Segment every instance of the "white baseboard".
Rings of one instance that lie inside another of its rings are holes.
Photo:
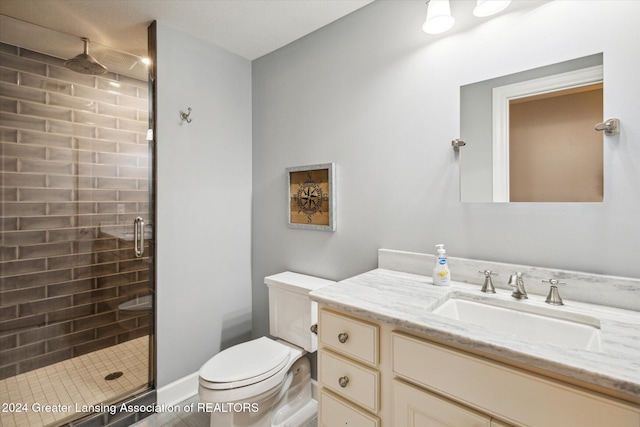
[[[157,404],[164,404],[168,406],[178,405],[177,404],[194,396],[198,393],[198,388],[199,372],[195,372],[158,389],[157,392]]]
[[[157,392],[157,404],[159,405],[174,406],[194,396],[198,393],[198,386],[199,372],[195,372],[158,389]],[[312,398],[317,401],[318,399],[318,385],[316,380],[312,379],[311,382],[312,394]]]

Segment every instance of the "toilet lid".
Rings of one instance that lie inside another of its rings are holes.
[[[235,383],[237,387],[239,382],[245,385],[259,381],[276,373],[284,367],[289,359],[290,353],[290,347],[265,337],[257,339],[236,345],[220,352],[203,365],[199,372],[200,378],[208,383],[224,383],[228,386],[234,386],[228,383]]]

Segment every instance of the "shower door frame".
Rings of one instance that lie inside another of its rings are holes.
[[[153,408],[156,402],[156,351],[155,347],[156,325],[156,261],[156,244],[155,240],[157,235],[155,231],[156,223],[156,161],[155,138],[156,132],[154,119],[156,115],[155,100],[156,87],[155,82],[155,22],[149,28],[149,52],[154,64],[150,69],[147,83],[149,91],[148,98],[149,133],[153,138],[147,138],[147,146],[149,158],[148,195],[148,220],[150,224],[152,238],[148,240],[148,283],[144,289],[150,295],[152,303],[152,310],[149,314],[148,325],[138,324],[137,330],[142,333],[140,329],[144,328],[149,338],[149,344],[147,362],[148,370],[146,386],[131,390],[130,394],[121,401],[117,402],[100,402],[100,404],[112,405],[121,408],[122,403],[132,404],[149,408]],[[90,414],[78,413],[73,421],[69,418],[64,421],[55,421],[54,425],[61,425],[60,422],[71,422],[74,426],[85,425],[107,424],[125,418],[130,418],[133,422],[141,419],[152,412],[128,413],[119,412],[115,414],[105,413]],[[87,225],[88,229],[97,229],[97,220],[90,219],[91,223]],[[78,223],[74,220],[71,227],[77,227]],[[74,145],[72,150],[78,150],[81,148]],[[91,179],[100,179],[90,174]],[[71,191],[78,191],[79,186]],[[86,202],[98,203],[96,200]],[[11,124],[4,124],[10,128]],[[71,199],[78,202],[78,198]],[[94,149],[89,147],[88,152]],[[81,149],[87,151],[86,147]],[[90,252],[96,256],[95,252]],[[2,94],[6,96],[12,95]]]

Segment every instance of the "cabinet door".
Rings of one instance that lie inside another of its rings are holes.
[[[426,391],[398,380],[393,380],[393,427],[491,427],[491,421],[489,417],[437,396]]]
[[[614,426],[619,427],[640,427],[640,411],[637,406],[626,404],[558,381],[552,380],[441,345],[400,333],[392,333],[392,340],[394,373],[426,387],[444,396],[450,396],[455,400],[519,425],[547,427],[565,427],[569,426],[590,427]],[[488,384],[494,386],[487,392]]]

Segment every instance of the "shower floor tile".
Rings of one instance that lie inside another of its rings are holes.
[[[0,381],[0,402],[5,403],[18,404],[20,408],[10,407],[11,411],[0,411],[0,427],[20,427],[55,426],[67,423],[79,416],[91,415],[87,407],[115,402],[147,387],[149,370],[149,337],[145,336],[114,346],[50,365]],[[104,377],[114,372],[123,372],[122,376],[109,382]]]

